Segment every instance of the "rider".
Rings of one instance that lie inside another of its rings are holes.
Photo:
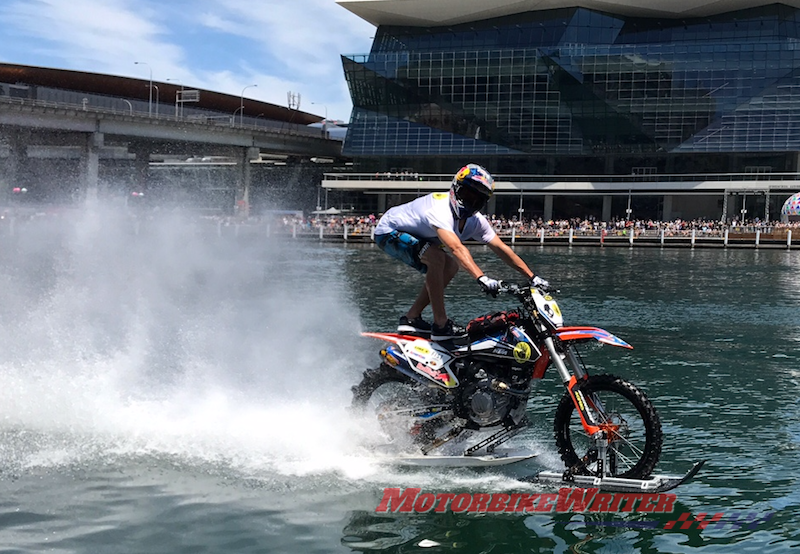
[[[508,265],[538,284],[547,283],[536,276],[522,259],[498,237],[481,211],[494,192],[494,179],[483,167],[470,163],[459,170],[453,180],[449,193],[433,193],[418,198],[408,203],[391,208],[381,217],[375,230],[375,243],[389,255],[409,265],[425,275],[425,282],[414,303],[404,316],[400,317],[398,332],[431,335],[431,340],[443,340],[465,335],[465,329],[447,318],[444,301],[444,289],[461,267],[477,280],[485,293],[496,295],[501,283],[485,275],[473,259],[463,241],[476,240],[484,243]],[[429,303],[433,313],[433,324],[424,321],[421,316],[423,310]],[[444,247],[448,248],[452,254],[445,252]]]

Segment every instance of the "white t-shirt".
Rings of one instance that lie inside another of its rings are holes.
[[[375,230],[376,235],[386,234],[396,230],[407,233],[417,238],[438,244],[437,227],[454,232],[462,242],[466,240],[476,240],[487,244],[497,235],[483,214],[477,213],[467,219],[463,231],[459,231],[458,221],[454,217],[451,211],[449,193],[433,193],[418,198],[408,203],[391,208],[381,217]]]

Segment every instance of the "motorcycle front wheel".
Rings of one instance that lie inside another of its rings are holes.
[[[608,433],[606,469],[604,473],[616,477],[642,479],[649,477],[659,459],[663,441],[660,419],[650,400],[634,385],[612,374],[591,375],[581,389],[587,401],[587,407],[601,427]],[[571,395],[567,392],[561,400],[555,414],[554,429],[556,444],[560,455],[568,469],[572,469],[578,474],[599,476],[601,466],[598,462],[596,444],[584,429]]]

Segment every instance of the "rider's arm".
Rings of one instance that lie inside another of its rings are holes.
[[[534,274],[523,260],[507,245],[496,235],[488,244],[489,248],[509,266],[513,268],[528,278],[532,278]]]
[[[441,241],[452,253],[461,267],[469,273],[473,278],[477,279],[484,274],[474,261],[467,247],[463,245],[458,237],[454,232],[440,228],[436,228],[438,236]]]

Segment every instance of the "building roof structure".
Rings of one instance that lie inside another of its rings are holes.
[[[800,0],[785,0],[778,2],[767,0],[722,0],[718,1],[698,0],[488,0],[438,0],[434,2],[427,0],[338,0],[338,4],[373,25],[408,26],[428,27],[454,25],[528,12],[578,7],[630,17],[659,17],[672,19],[704,17],[778,3],[800,9]]]
[[[148,101],[150,79],[140,79],[88,72],[4,63],[0,63],[0,82],[19,85],[38,86],[111,96],[115,96]],[[200,89],[199,100],[190,104],[193,107],[233,114],[243,102],[246,114],[261,114],[268,119],[304,125],[320,122],[321,118],[312,114],[269,103],[208,90]],[[159,89],[162,103],[170,104],[179,90],[195,88],[174,82],[152,81]]]

